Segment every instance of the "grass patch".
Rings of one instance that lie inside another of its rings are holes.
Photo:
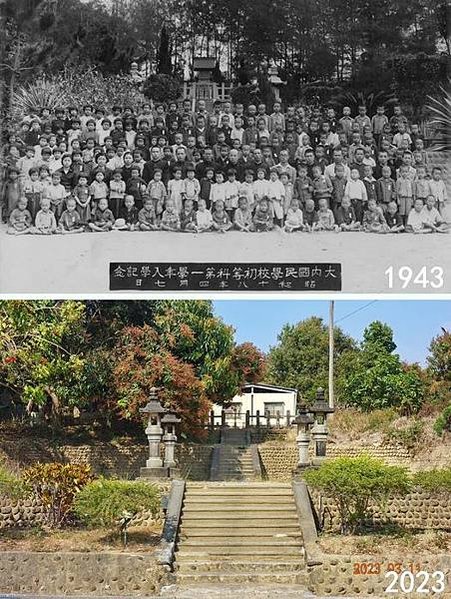
[[[398,416],[394,409],[389,408],[385,409],[380,409],[369,412],[362,412],[358,410],[349,409],[336,411],[330,421],[330,429],[331,433],[340,434],[340,433],[356,435],[371,432],[377,432],[386,433],[389,429],[391,424]]]

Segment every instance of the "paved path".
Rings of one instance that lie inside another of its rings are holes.
[[[274,263],[293,262],[342,263],[343,292],[352,293],[398,293],[402,291],[401,282],[396,282],[392,289],[388,288],[386,269],[392,265],[396,271],[402,266],[409,266],[417,273],[423,265],[429,269],[435,266],[448,267],[443,288],[435,289],[412,285],[406,291],[413,293],[451,293],[451,269],[448,264],[451,248],[451,235],[383,235],[360,233],[348,233],[286,234],[281,231],[257,234],[233,232],[223,235],[156,232],[150,233],[124,233],[118,232],[51,237],[39,236],[14,237],[6,235],[4,226],[0,226],[0,293],[17,294],[29,293],[78,294],[107,293],[109,289],[109,261],[150,262],[270,262]]]

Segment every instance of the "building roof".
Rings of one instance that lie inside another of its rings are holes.
[[[281,386],[262,383],[246,383],[242,388],[243,392],[248,389],[252,387],[254,388],[258,388],[272,390],[276,392],[280,392],[287,393],[291,392],[298,393],[298,389]]]

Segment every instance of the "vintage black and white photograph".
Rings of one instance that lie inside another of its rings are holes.
[[[447,76],[451,54],[447,0],[259,0],[2,0],[1,110],[2,114],[0,217],[0,292],[4,294],[39,293],[101,293],[124,290],[221,291],[256,289],[286,292],[324,290],[352,293],[450,293],[449,267],[451,232],[449,145],[450,99]]]

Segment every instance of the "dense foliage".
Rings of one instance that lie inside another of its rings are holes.
[[[77,496],[75,502],[74,511],[82,522],[90,527],[96,527],[117,528],[122,532],[125,545],[128,524],[137,513],[148,510],[154,517],[158,514],[160,506],[160,493],[157,487],[145,482],[131,482],[133,481],[99,479],[85,486]]]
[[[235,345],[233,329],[215,315],[210,302],[166,301],[143,302],[7,301],[0,303],[0,385],[2,396],[16,413],[24,412],[34,419],[44,419],[56,425],[74,410],[92,413],[100,418],[139,419],[139,408],[146,404],[149,388],[154,385],[163,387],[162,401],[181,415],[183,431],[193,436],[201,435],[201,424],[206,420],[212,401],[221,403],[230,400],[246,381],[257,382],[264,374],[264,356],[251,344]]]
[[[416,472],[413,479],[415,485],[425,490],[433,492],[451,492],[451,468],[445,468],[441,469],[436,469]]]
[[[305,472],[304,477],[308,485],[320,491],[327,496],[333,498],[337,505],[343,534],[352,533],[363,526],[371,516],[371,504],[382,506],[391,494],[406,494],[412,485],[407,472],[404,468],[393,466],[388,466],[381,461],[367,456],[361,456],[356,458],[340,458],[326,461],[317,469]]]
[[[2,464],[0,462],[0,498],[8,498],[14,500],[18,500],[24,498],[26,495],[27,489],[21,478],[9,470]]]
[[[266,378],[269,382],[299,389],[301,397],[309,400],[313,399],[318,387],[328,388],[328,328],[323,322],[321,318],[311,317],[295,325],[285,325],[278,337],[278,344],[270,349],[268,356],[268,369]],[[347,370],[347,364],[354,353],[356,345],[353,339],[343,333],[341,329],[337,327],[334,332],[335,348],[336,376],[337,380],[343,379]]]
[[[40,500],[45,510],[48,525],[52,527],[59,527],[67,523],[72,515],[75,497],[92,479],[90,466],[86,465],[53,463],[37,463],[23,471],[23,479],[26,485],[30,488],[33,495]]]

